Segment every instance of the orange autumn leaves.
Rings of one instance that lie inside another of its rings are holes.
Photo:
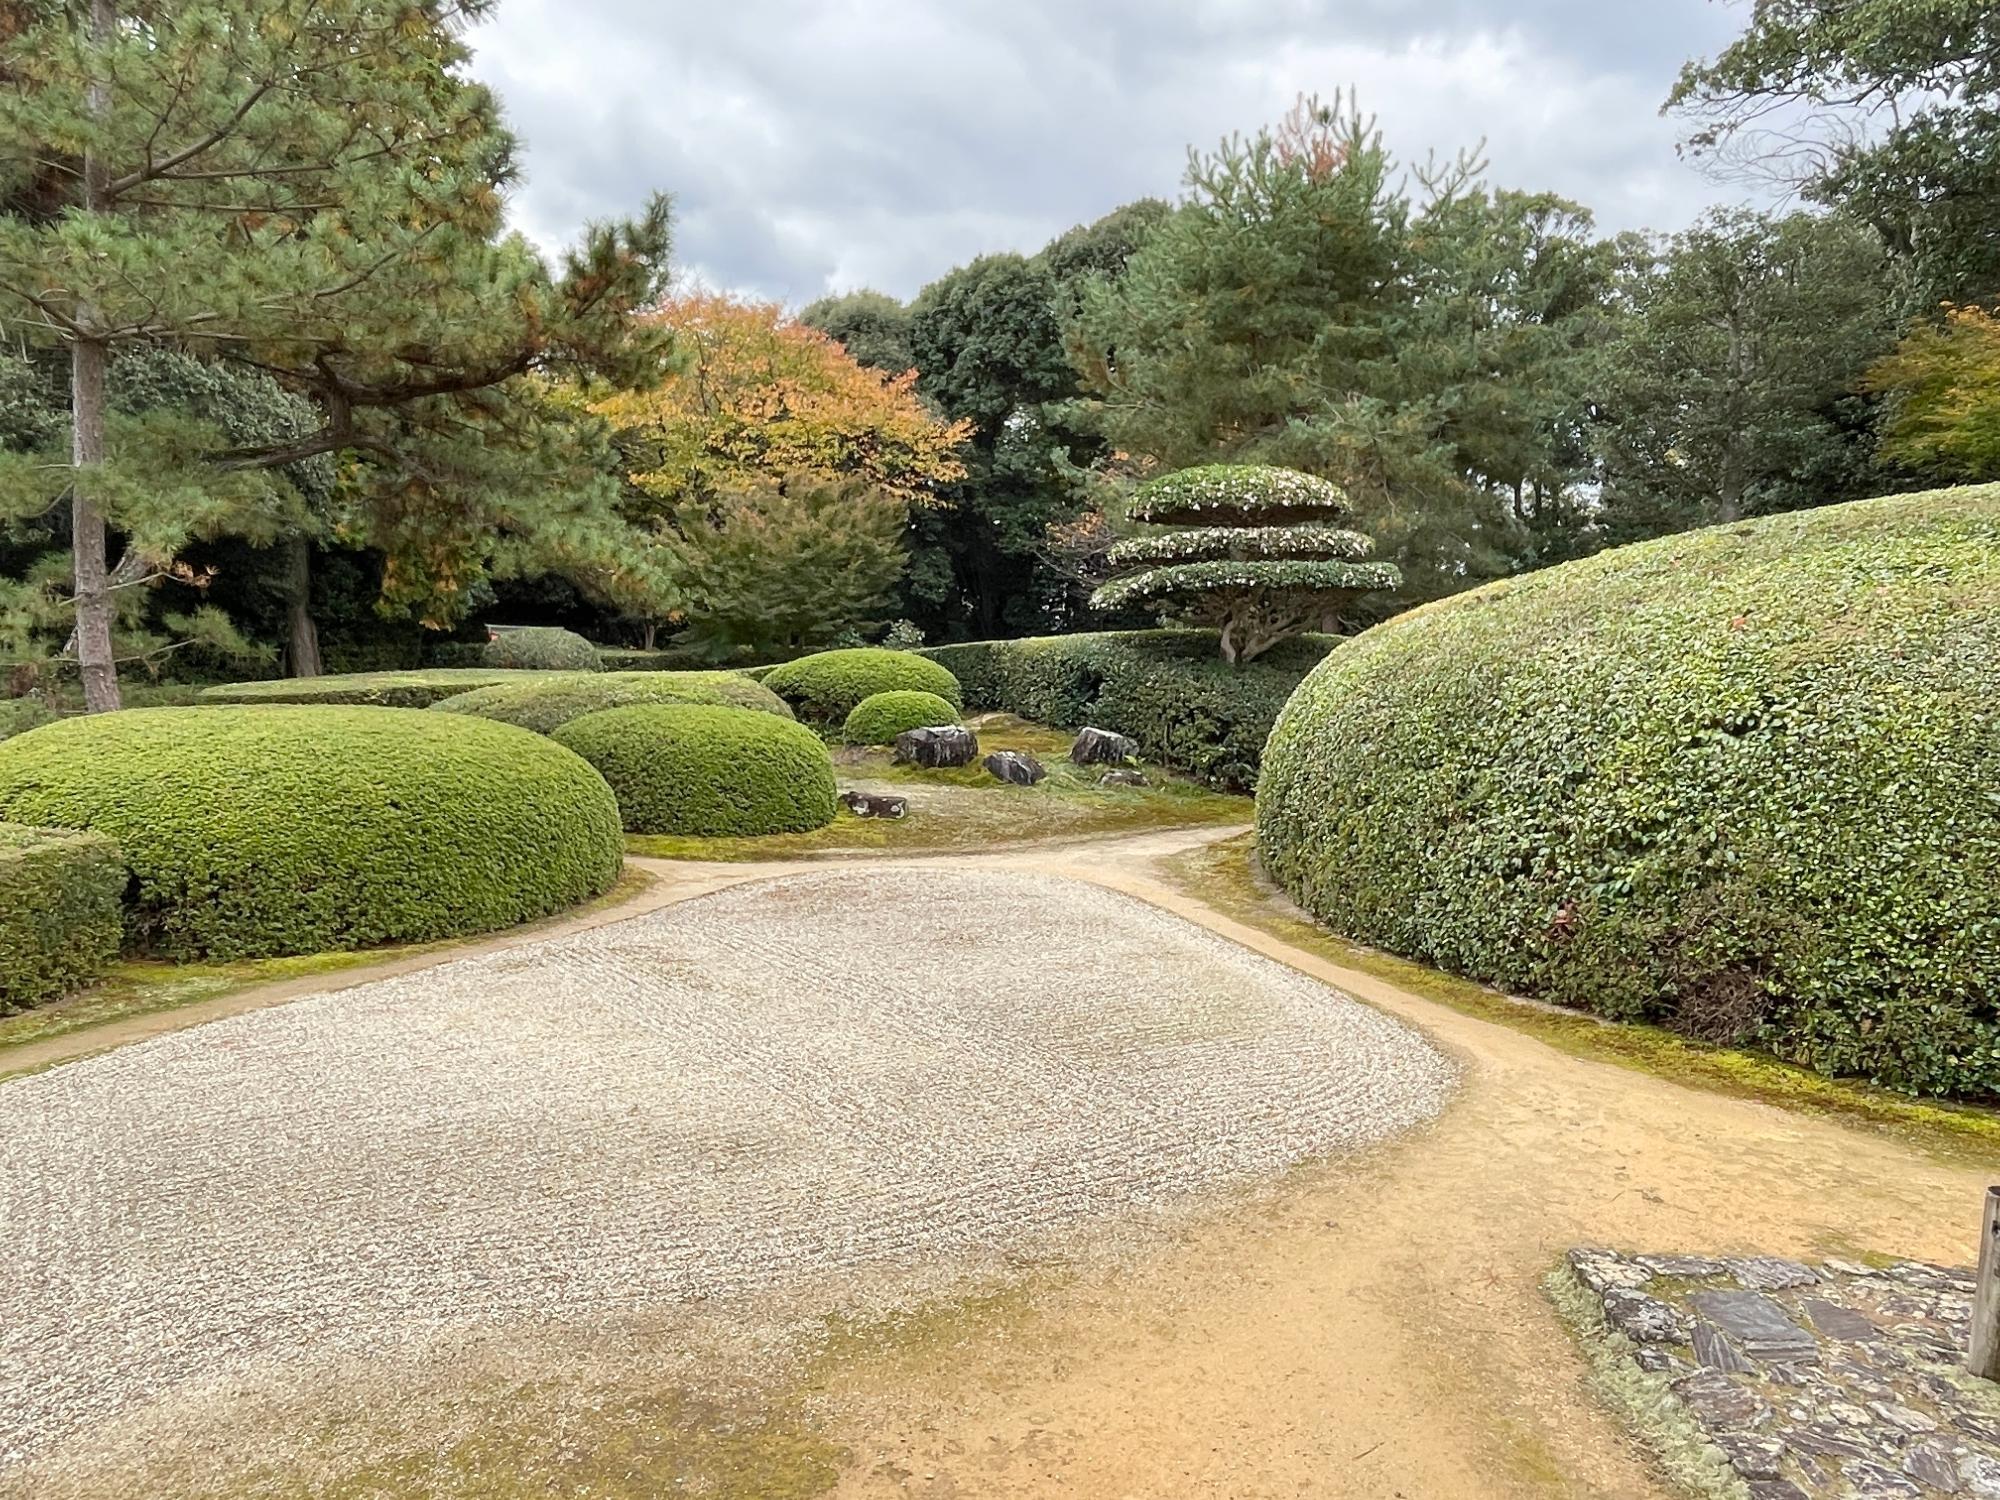
[[[934,504],[938,489],[964,475],[957,453],[969,434],[968,423],[943,423],[915,394],[915,371],[892,376],[859,365],[832,339],[791,319],[776,304],[748,303],[707,292],[675,297],[649,315],[675,329],[685,357],[684,366],[653,390],[612,395],[591,407],[616,430],[632,486],[670,506],[804,475],[861,482],[909,505]]]

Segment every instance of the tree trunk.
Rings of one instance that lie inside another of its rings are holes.
[[[104,339],[79,335],[72,344],[73,479],[72,484],[75,638],[87,710],[94,713],[119,709],[121,705],[112,640],[112,599],[108,588],[107,527],[93,495],[95,471],[106,458],[106,375],[111,350]],[[104,206],[108,176],[105,164],[97,152],[86,151],[83,163],[83,208],[94,212]],[[98,47],[109,46],[116,23],[112,0],[91,0],[91,41]],[[109,85],[99,76],[88,87],[88,107],[94,116],[109,110]],[[95,321],[95,308],[78,308],[77,324],[86,331]]]
[[[323,666],[316,626],[310,607],[311,569],[311,541],[301,534],[288,542],[289,583],[287,601],[288,631],[288,664],[290,677],[307,678],[323,675]]]

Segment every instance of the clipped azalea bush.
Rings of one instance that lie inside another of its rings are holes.
[[[616,805],[602,778],[577,756],[546,739],[506,725],[364,707],[138,709],[58,721],[0,743],[0,819],[102,833],[116,840],[131,878],[124,921],[129,945],[177,959],[254,957],[433,939],[500,928],[553,912],[602,892],[615,880],[623,858]]]
[[[526,627],[499,632],[481,648],[481,663],[488,668],[507,670],[544,670],[579,672],[596,672],[603,666],[598,648],[581,635],[560,627]]]
[[[875,694],[861,701],[848,715],[843,725],[842,736],[847,743],[857,745],[888,745],[906,730],[960,723],[959,708],[935,693],[911,690],[895,690]]]
[[[1251,662],[1233,667],[1219,660],[1216,632],[1184,629],[1103,633],[951,644],[924,651],[960,680],[967,709],[1004,711],[1056,727],[1074,729],[1089,725],[1125,734],[1137,742],[1144,760],[1177,769],[1226,790],[1243,791],[1254,786],[1264,746],[1275,718],[1298,685],[1336,643],[1334,636],[1302,635],[1282,641]]]
[[[704,836],[746,836],[809,831],[831,822],[836,810],[836,786],[828,748],[808,727],[774,715],[733,707],[639,704],[587,713],[554,731],[554,739],[594,766],[615,793],[625,829],[634,833]]]
[[[1258,845],[1267,868],[1303,906],[1343,933],[1461,973],[1622,1019],[1655,1020],[1709,1041],[1753,1041],[1826,1073],[1864,1076],[1901,1089],[1971,1096],[2000,1095],[2000,486],[1864,501],[1665,538],[1493,585],[1395,618],[1336,650],[1287,705],[1271,738],[1258,797]]]
[[[778,696],[759,683],[730,672],[688,672],[634,671],[513,681],[471,691],[431,704],[432,711],[491,719],[546,734],[583,715],[608,708],[647,703],[669,703],[743,707],[791,719],[791,710]]]
[[[128,876],[115,841],[99,833],[0,823],[0,1015],[56,998],[101,975],[118,954],[122,935],[121,904]]]
[[[963,707],[959,684],[949,671],[922,655],[877,647],[858,647],[821,652],[778,665],[762,675],[762,683],[783,698],[802,720],[832,729],[839,727],[862,700],[879,693],[901,690],[930,692],[956,707]]]

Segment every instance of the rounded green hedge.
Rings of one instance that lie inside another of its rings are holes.
[[[179,959],[253,957],[432,939],[505,927],[553,912],[608,889],[623,859],[616,805],[602,779],[577,756],[546,739],[508,726],[367,707],[139,709],[59,721],[0,743],[0,818],[54,827],[92,829],[116,839],[134,881],[126,912],[128,942]]]
[[[527,627],[497,633],[484,647],[481,653],[482,664],[490,668],[594,672],[600,670],[603,664],[596,647],[581,635],[560,627]]]
[[[659,703],[742,707],[791,719],[791,709],[775,694],[761,684],[729,672],[675,672],[645,671],[510,682],[466,692],[431,705],[432,711],[472,715],[548,734],[584,714],[642,703]]]
[[[1492,586],[1402,615],[1341,647],[1301,686],[1272,731],[1258,793],[1258,839],[1265,865],[1300,903],[1342,932],[1443,967],[1623,1019],[1654,1019],[1706,1040],[1751,1040],[1824,1072],[1865,1076],[1902,1089],[1981,1097],[2000,1092],[2000,485],[1840,505],[1652,541]]]
[[[55,998],[100,976],[117,956],[122,940],[121,904],[128,877],[117,843],[102,834],[80,830],[33,828],[0,821],[0,1016]]]
[[[553,738],[596,767],[615,793],[625,828],[630,832],[703,836],[750,835],[808,831],[826,825],[835,815],[837,790],[827,747],[812,731],[790,720],[741,708],[642,704],[591,712],[556,730]]]
[[[960,708],[963,700],[957,680],[940,665],[912,653],[873,647],[860,647],[822,652],[784,663],[763,674],[762,682],[790,705],[802,720],[828,727],[839,726],[862,700],[883,692],[902,690],[929,692]]]
[[[538,671],[514,671],[483,668],[430,668],[418,670],[334,674],[308,678],[271,679],[222,684],[203,689],[198,696],[201,704],[236,705],[302,704],[323,706],[338,705],[419,708],[484,687],[546,681],[548,675]]]
[[[843,737],[847,743],[858,745],[885,745],[893,743],[899,734],[912,729],[960,723],[959,708],[935,693],[911,690],[894,690],[872,695],[862,701],[848,714],[843,727]]]

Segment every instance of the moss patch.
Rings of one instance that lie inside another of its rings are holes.
[[[1799,1111],[1887,1129],[1916,1147],[1947,1160],[1990,1163],[2000,1151],[2000,1111],[1920,1100],[1854,1082],[1832,1079],[1758,1053],[1703,1045],[1654,1026],[1616,1023],[1507,994],[1341,938],[1311,923],[1254,866],[1254,840],[1246,835],[1177,856],[1164,866],[1177,888],[1227,916],[1316,955],[1382,979],[1455,1010],[1524,1031],[1572,1055],[1628,1067],[1676,1081]]]

